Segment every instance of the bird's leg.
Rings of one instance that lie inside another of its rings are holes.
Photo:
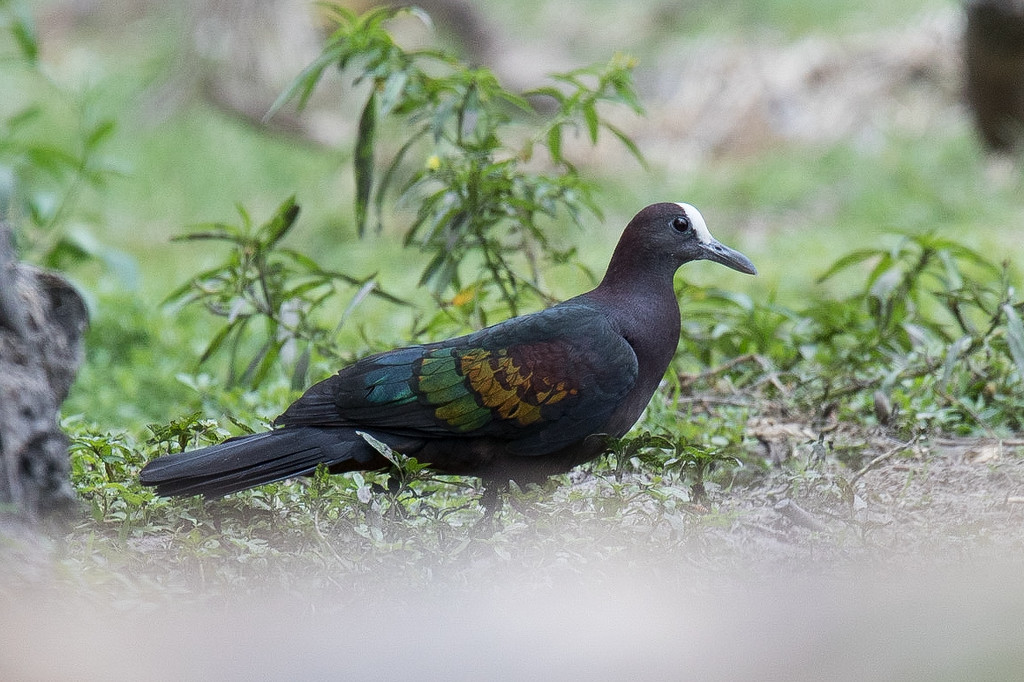
[[[503,499],[502,494],[507,492],[509,488],[508,482],[500,483],[493,480],[483,479],[484,491],[480,498],[480,504],[484,511],[483,515],[477,525],[487,524],[490,525],[494,522],[495,515],[501,511],[503,506]]]

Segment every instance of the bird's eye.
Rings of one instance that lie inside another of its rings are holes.
[[[690,230],[692,226],[690,219],[684,215],[674,217],[672,224],[673,228],[680,233],[684,233]]]

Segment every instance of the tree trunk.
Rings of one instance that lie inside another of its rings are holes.
[[[966,74],[966,96],[975,118],[976,125],[985,144],[992,150],[1008,152],[1024,148],[1024,0],[969,0],[966,5],[967,25],[964,43]]]
[[[69,480],[70,465],[66,438],[58,425],[59,409],[69,390],[82,357],[82,335],[87,325],[87,308],[77,291],[62,277],[18,262],[14,256],[11,230],[0,221],[0,519],[33,522],[72,510],[76,499]]]

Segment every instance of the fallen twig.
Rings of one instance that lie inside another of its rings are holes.
[[[681,396],[677,399],[679,403],[693,403],[709,405],[723,405],[739,407],[750,407],[753,403],[749,400],[741,398],[735,398],[714,396],[699,395],[695,396]]]
[[[709,379],[726,372],[739,365],[754,361],[764,366],[762,361],[758,355],[754,353],[749,353],[733,358],[716,367],[710,368],[699,373],[695,374],[681,373],[679,376],[680,382],[685,386],[703,380]]]
[[[967,447],[980,445],[997,442],[1004,447],[1019,447],[1024,446],[1024,439],[1002,439],[987,437],[982,438],[932,438],[931,441],[937,445],[952,447]]]
[[[811,514],[799,506],[792,500],[787,498],[774,505],[774,509],[794,524],[808,528],[815,531],[823,531],[828,530],[826,526]]]
[[[854,474],[849,481],[850,487],[854,486],[861,477],[891,457],[906,450],[912,446],[919,440],[920,436],[916,436],[905,443],[901,443],[882,454],[876,457]]]

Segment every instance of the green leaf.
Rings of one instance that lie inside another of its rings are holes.
[[[970,347],[972,340],[970,336],[964,336],[948,346],[942,370],[937,388],[940,392],[945,391],[946,386],[952,375],[955,368],[963,353]]]
[[[609,123],[605,122],[604,127],[620,141],[645,170],[648,168],[647,162],[641,151],[632,138],[619,128]]]
[[[395,155],[382,177],[379,183],[375,198],[375,207],[378,217],[382,215],[383,203],[387,190],[390,186],[403,160],[413,145],[425,135],[430,130],[429,126],[422,126],[408,138]]]
[[[380,107],[379,116],[384,117],[391,113],[392,110],[403,94],[409,78],[408,72],[403,70],[391,74],[385,81],[381,94],[379,103]]]
[[[371,278],[367,280],[351,299],[340,317],[335,330],[335,335],[339,332],[352,313],[363,301],[367,297],[376,290],[377,286],[376,280]]]
[[[238,381],[239,384],[248,384],[253,387],[259,386],[275,363],[285,340],[267,340],[249,363]]]
[[[282,289],[280,296],[281,299],[286,301],[293,300],[300,300],[304,298],[308,298],[314,291],[329,285],[329,282],[322,278],[318,278],[307,281],[301,281],[293,286]],[[293,279],[298,279],[298,275]]]
[[[90,248],[90,244],[78,239],[73,235],[61,236],[45,256],[42,263],[47,267],[54,269],[69,269],[72,265],[88,261],[96,257],[96,253]]]
[[[32,145],[25,150],[25,154],[31,164],[47,172],[56,178],[60,178],[67,171],[78,168],[81,164],[80,160],[76,156],[61,148],[47,145]]]
[[[26,13],[17,12],[12,18],[12,22],[10,26],[10,31],[14,38],[24,58],[32,64],[38,63],[39,49],[38,39],[31,18],[31,16]]]
[[[547,145],[549,149],[552,161],[557,163],[562,161],[561,147],[562,141],[562,132],[561,125],[557,124],[551,127],[548,133]]]
[[[336,43],[328,46],[317,58],[299,74],[289,87],[278,96],[262,119],[265,124],[271,118],[289,101],[297,96],[299,100],[296,107],[300,110],[304,107],[327,67],[341,60],[350,47],[343,43]]]
[[[294,194],[280,205],[271,219],[260,228],[260,240],[265,247],[272,247],[289,231],[294,224],[300,211],[300,207],[296,203]]]
[[[354,159],[354,165],[356,184],[355,208],[357,232],[361,238],[365,233],[370,196],[372,190],[374,169],[374,145],[375,141],[378,99],[375,89],[368,99],[361,115],[358,127]]]
[[[394,465],[400,468],[400,462],[395,452],[391,447],[367,433],[360,431],[355,432],[366,441],[370,446]]]
[[[835,261],[825,272],[816,279],[816,283],[821,283],[831,278],[840,272],[869,259],[880,256],[883,253],[877,249],[862,249],[849,253]]]
[[[1006,325],[1007,339],[1008,346],[1019,376],[1022,382],[1024,382],[1024,325],[1014,306],[1008,303],[1002,306],[1002,310],[1006,316],[1007,321]]]
[[[592,98],[583,101],[583,113],[587,128],[589,137],[592,144],[596,144],[598,139],[599,127],[599,120],[596,108],[596,100]]]
[[[224,326],[210,341],[198,360],[198,364],[202,365],[220,348],[230,333],[234,328],[236,324],[232,323]]]
[[[311,348],[307,345],[297,360],[293,369],[291,383],[292,390],[301,391],[307,386],[307,378],[311,357]]]
[[[526,98],[508,91],[500,89],[500,86],[496,85],[498,89],[494,96],[508,104],[517,108],[526,113],[534,113],[534,108]]]
[[[566,98],[562,92],[556,88],[548,86],[542,87],[527,92],[526,95],[532,97],[536,97],[545,96],[550,97],[556,101],[561,106],[564,102]]]
[[[197,224],[190,227],[195,228],[202,228],[201,231],[188,233],[183,235],[177,235],[171,238],[171,242],[200,241],[214,240],[217,241],[227,241],[240,244],[244,243],[244,239],[240,237],[232,226],[221,223],[208,223],[206,224]]]
[[[98,146],[114,132],[116,125],[113,119],[105,119],[93,128],[87,135],[84,143],[87,150],[95,149]]]
[[[870,296],[881,301],[887,301],[891,299],[894,293],[903,281],[903,270],[898,266],[893,266],[886,270],[872,281],[869,291]]]
[[[251,379],[251,385],[254,387],[261,385],[270,371],[275,365],[285,341],[282,339],[271,344],[269,351],[265,354],[256,371]]]
[[[235,207],[238,214],[242,221],[242,231],[247,232],[250,230],[253,223],[251,216],[243,204],[239,202],[236,202]],[[238,230],[233,230],[236,232],[241,232]]]
[[[427,286],[435,295],[440,295],[451,285],[456,281],[458,263],[448,251],[440,251],[434,257],[429,264],[425,267],[417,286]]]
[[[943,265],[946,276],[945,288],[949,290],[960,290],[963,286],[963,281],[958,264],[951,251],[944,249],[937,253]]]
[[[30,105],[25,108],[7,117],[4,122],[9,132],[15,131],[19,128],[29,124],[33,121],[39,118],[43,110],[39,105]]]
[[[999,266],[994,262],[990,260],[980,253],[964,245],[951,240],[943,240],[943,250],[947,251],[953,255],[959,260],[965,260],[989,270],[994,273],[999,271]]]

